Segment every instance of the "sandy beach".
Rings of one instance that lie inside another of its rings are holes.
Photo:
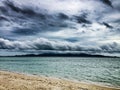
[[[91,84],[88,84],[76,82],[67,80],[59,79],[55,78],[47,77],[32,75],[28,75],[16,73],[5,71],[0,71],[0,90],[120,90],[120,89],[112,88],[108,87],[104,87]]]

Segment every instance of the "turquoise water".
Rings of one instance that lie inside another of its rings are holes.
[[[110,85],[116,87],[120,87],[120,58],[88,58],[70,57],[1,57],[0,60],[0,69],[2,70],[6,70],[23,73],[32,74],[43,75],[53,77],[61,78],[65,78],[73,80],[75,80],[83,82],[89,82],[102,84],[106,85]]]

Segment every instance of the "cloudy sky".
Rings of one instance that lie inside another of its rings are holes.
[[[5,55],[38,54],[51,52],[58,53],[81,53],[81,52],[93,54],[111,55],[120,56],[120,0],[0,0],[0,55]]]

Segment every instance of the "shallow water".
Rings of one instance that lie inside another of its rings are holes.
[[[52,77],[63,78],[80,81],[83,82],[97,83],[110,86],[116,87],[120,87],[120,58],[88,58],[70,57],[1,57],[0,60],[0,69],[2,70],[6,70],[23,73],[32,74],[43,75]]]

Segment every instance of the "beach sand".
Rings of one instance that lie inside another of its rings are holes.
[[[5,71],[0,71],[0,90],[120,90],[120,89],[118,89],[107,87],[99,86],[91,84],[87,84],[78,82],[72,81],[61,79],[54,78],[41,76],[29,75],[22,74],[16,73]]]

